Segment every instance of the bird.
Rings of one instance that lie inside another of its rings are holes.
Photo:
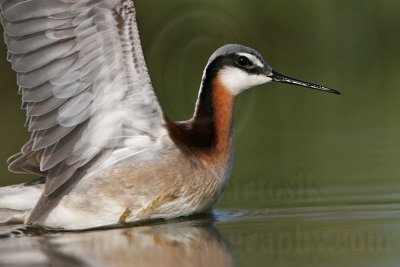
[[[121,225],[156,219],[166,220],[210,211],[225,190],[232,170],[233,116],[236,96],[251,88],[271,82],[286,83],[340,95],[337,90],[289,77],[273,70],[259,52],[243,45],[227,44],[217,49],[208,60],[203,73],[193,117],[186,121],[173,121],[165,114],[156,97],[145,62],[136,20],[136,11],[133,0],[0,0],[1,19],[11,67],[17,74],[17,81],[27,119],[26,124],[31,136],[19,153],[8,159],[8,168],[11,172],[37,175],[37,179],[30,182],[0,188],[0,224],[20,223],[40,227],[72,230],[87,229],[111,225]]]

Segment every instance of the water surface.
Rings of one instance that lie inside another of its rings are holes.
[[[14,238],[0,238],[0,266],[218,266],[393,266],[397,266],[400,259],[398,252],[400,235],[399,226],[400,218],[399,205],[348,205],[325,208],[286,208],[225,211],[221,210],[214,212],[213,216],[203,216],[129,228],[75,232],[64,232],[40,233],[31,230],[20,234],[14,230]],[[3,228],[4,232],[11,230]]]

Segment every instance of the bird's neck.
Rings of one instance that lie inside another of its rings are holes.
[[[188,121],[175,123],[173,122],[168,123],[168,128],[172,139],[178,146],[199,156],[208,158],[214,160],[228,160],[230,154],[232,142],[232,129],[235,99],[234,95],[223,85],[218,76],[207,78],[206,76],[203,81],[193,118]]]

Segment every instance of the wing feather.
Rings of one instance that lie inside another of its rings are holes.
[[[74,149],[74,143],[81,136],[84,131],[84,127],[80,126],[73,129],[69,135],[65,138],[63,138],[56,143],[52,145],[45,148],[41,160],[41,169],[44,171],[51,169],[60,163],[66,160],[72,153]]]
[[[22,96],[22,101],[25,102],[40,102],[52,96],[53,94],[52,89],[53,91],[53,87],[50,83],[46,82],[40,86],[33,88],[25,88],[21,87],[20,89]]]
[[[2,13],[5,19],[9,21],[18,21],[30,19],[35,18],[46,17],[63,12],[71,6],[69,4],[54,0],[26,0],[22,1],[19,0],[15,1],[4,1],[2,8]]]
[[[47,37],[45,32],[41,32],[36,34],[20,37],[15,37],[7,36],[6,34],[5,40],[8,46],[9,53],[13,54],[14,55],[19,54],[23,54],[31,52],[58,42],[60,40],[54,39],[52,39]],[[12,54],[9,58],[11,59]]]
[[[61,113],[60,115],[59,113],[58,121],[59,125],[63,126],[64,127],[73,127],[89,119],[92,114],[92,112],[90,108],[89,107],[90,102],[84,103],[84,101],[90,101],[90,99],[78,99],[76,103],[78,104],[82,104],[83,105],[79,107],[79,113],[75,114],[76,115],[67,116],[70,114],[66,114],[66,117],[62,117]]]
[[[59,141],[60,139],[65,137],[74,129],[73,125],[72,127],[63,127],[53,126],[53,127],[43,130],[35,131],[33,137],[34,137],[34,141],[32,149],[32,151],[38,151],[46,148],[47,147],[52,145]]]
[[[33,21],[29,20],[18,22],[11,23],[6,20],[3,20],[4,31],[8,36],[13,37],[26,36],[31,35],[37,33],[46,33],[47,30],[52,31],[59,29],[59,31],[63,31],[60,29],[67,29],[71,27],[71,23],[70,19],[66,19],[50,20],[47,18],[40,18]]]
[[[20,55],[15,55],[11,58],[13,67],[14,70],[21,73],[25,73],[33,71],[42,67],[48,64],[56,59],[63,58],[70,55],[75,52],[73,51],[74,44],[74,40],[69,41],[56,44],[46,49],[42,49],[32,53]]]
[[[18,84],[23,87],[28,87],[32,88],[41,85],[65,71],[75,62],[78,57],[77,53],[61,59],[56,59],[42,68],[36,69],[30,72],[24,73],[18,72],[17,79]]]
[[[48,98],[42,101],[38,102],[28,102],[26,108],[27,112],[27,116],[31,117],[34,116],[39,116],[44,115],[50,112],[59,107],[67,101],[68,99],[59,98],[51,97],[53,98]]]
[[[27,115],[27,124],[31,133],[31,138],[18,154],[8,160],[10,170],[16,172],[26,172],[46,176],[46,184],[43,199],[60,189],[64,190],[68,180],[83,173],[81,168],[94,164],[102,153],[124,148],[133,155],[157,143],[166,134],[162,112],[153,90],[144,59],[136,23],[134,6],[132,0],[0,0],[0,17],[4,30],[4,36],[8,49],[8,58],[17,74],[17,81]],[[34,212],[33,218],[40,217],[39,210],[51,206],[41,200]],[[117,152],[125,158],[126,154]]]
[[[57,118],[58,114],[57,110],[54,110],[42,116],[31,117],[31,118],[28,123],[28,130],[32,132],[33,131],[44,130],[52,127],[58,124]]]

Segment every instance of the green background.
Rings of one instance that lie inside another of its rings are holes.
[[[395,249],[400,239],[398,209],[400,185],[400,74],[400,1],[388,0],[311,0],[189,1],[138,1],[136,3],[143,48],[153,83],[162,106],[170,118],[177,120],[189,119],[192,114],[203,69],[211,53],[225,43],[240,43],[257,49],[273,68],[284,74],[340,90],[342,95],[338,96],[283,84],[269,84],[247,91],[237,99],[235,129],[235,157],[232,179],[226,193],[217,206],[218,210],[239,210],[244,213],[245,221],[217,226],[235,248],[242,265],[254,266],[267,258],[271,265],[313,266],[320,263],[324,266],[382,266],[397,265],[399,259]],[[0,124],[0,186],[21,182],[33,177],[7,173],[6,158],[17,152],[29,136],[24,126],[24,112],[19,110],[20,102],[15,83],[15,76],[6,60],[6,48],[2,45],[0,49]],[[286,235],[295,243],[303,234],[312,240],[298,246],[282,243]],[[367,242],[371,238],[383,241],[376,246]],[[358,249],[357,244],[366,245],[364,250]],[[277,214],[267,215],[275,209],[279,209]],[[257,212],[268,209],[261,217]]]

